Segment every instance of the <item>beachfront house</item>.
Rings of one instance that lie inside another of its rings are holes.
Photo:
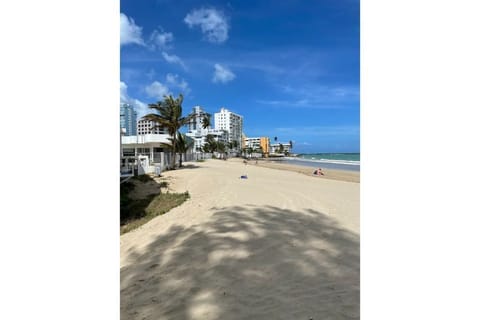
[[[144,119],[140,119],[137,124],[137,135],[126,136],[124,135],[121,136],[121,172],[132,172],[136,175],[151,173],[158,173],[171,167],[171,154],[170,150],[164,148],[161,144],[171,144],[170,140],[171,136],[167,133],[165,129],[155,126],[153,122]],[[192,161],[194,158],[193,149],[189,149],[182,157],[183,161]],[[180,157],[175,157],[178,165]]]

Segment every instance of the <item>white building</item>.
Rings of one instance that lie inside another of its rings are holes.
[[[228,110],[222,107],[220,112],[214,114],[215,128],[217,130],[225,130],[227,133],[227,142],[237,141],[237,149],[240,149],[242,143],[243,121],[243,117]]]
[[[159,127],[158,124],[151,120],[147,120],[143,118],[137,122],[137,134],[139,135],[152,134],[168,134],[165,128]]]
[[[206,139],[207,135],[212,135],[217,142],[222,142],[226,144],[228,139],[228,135],[226,131],[222,130],[218,130],[209,128],[210,129],[201,130],[200,132],[194,131],[196,132],[187,132],[186,135],[191,138],[194,139],[194,145],[193,150],[197,152],[198,152],[202,149],[206,142]]]
[[[194,106],[193,109],[192,114],[194,114],[195,115],[191,122],[188,125],[188,132],[195,133],[202,133],[206,131],[209,127],[204,129],[203,126],[203,118],[209,114],[203,110],[201,106]]]
[[[224,143],[225,144],[229,143],[228,142],[228,132],[224,130],[210,129],[207,131],[207,135],[211,135],[214,137],[215,141]]]
[[[270,153],[276,154],[275,153],[279,154],[279,153],[283,154],[287,153],[291,153],[292,145],[291,147],[290,143],[282,143],[278,142],[280,143],[275,143],[270,145]],[[282,149],[280,146],[284,147],[282,152],[279,151]]]
[[[198,151],[202,148],[205,143],[205,138],[208,133],[209,128],[211,127],[203,128],[202,118],[208,114],[203,110],[201,106],[194,106],[192,113],[196,115],[189,124],[188,127],[188,131],[186,135],[194,140],[194,151]]]
[[[226,144],[228,141],[228,132],[224,130],[215,129],[210,127],[203,128],[203,118],[209,114],[203,110],[201,106],[194,106],[192,113],[196,115],[189,124],[188,127],[189,129],[186,135],[194,140],[194,151],[200,151],[206,143],[206,139],[207,135],[212,135],[217,142],[222,142]]]
[[[259,149],[261,148],[261,143],[260,145],[261,138],[259,137],[253,137],[247,138],[248,137],[244,138],[245,146],[245,148]]]
[[[168,139],[172,136],[166,134],[143,134],[145,135],[127,136],[121,136],[121,171],[127,171],[133,167],[138,168],[139,172],[138,174],[153,173],[157,167],[162,171],[168,168],[170,163],[171,153],[169,150],[165,150],[161,145],[162,143],[169,144],[172,142]],[[186,156],[182,154],[182,161],[193,161],[193,149],[189,149]],[[176,159],[177,165],[179,162],[180,156],[178,153]]]

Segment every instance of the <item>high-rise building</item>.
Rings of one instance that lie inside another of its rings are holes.
[[[120,105],[120,128],[123,128],[125,132],[124,136],[131,136],[136,135],[137,131],[137,113],[131,105],[125,103]]]
[[[228,142],[237,141],[237,150],[241,147],[242,143],[243,121],[243,117],[228,110],[222,107],[220,112],[214,114],[215,124],[215,130],[223,130],[227,132]]]
[[[209,128],[203,128],[203,119],[206,115],[207,117],[207,112],[204,111],[201,106],[194,106],[193,109],[192,113],[195,115],[192,120],[188,125],[188,131],[191,133],[200,133],[203,131],[207,131],[205,130]]]
[[[206,142],[207,135],[212,135],[215,141],[219,142],[226,143],[228,139],[228,135],[226,131],[214,129],[210,127],[203,128],[203,118],[209,114],[203,110],[201,106],[194,106],[192,113],[195,115],[192,119],[188,126],[188,132],[185,134],[195,140],[194,141],[194,150],[198,152],[198,151],[202,149]]]

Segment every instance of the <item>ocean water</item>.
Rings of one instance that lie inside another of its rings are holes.
[[[287,163],[297,165],[308,166],[314,168],[325,168],[341,170],[360,171],[360,153],[314,153],[312,154],[301,154],[296,157],[286,157],[284,161]]]

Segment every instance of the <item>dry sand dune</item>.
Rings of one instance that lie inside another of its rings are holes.
[[[121,237],[121,319],[359,319],[359,183],[324,179],[290,171],[271,169],[234,161],[210,160],[202,163],[192,163],[190,168],[162,173],[176,192],[190,191],[191,198],[187,202],[141,227]],[[242,174],[247,174],[249,179],[239,179]]]

